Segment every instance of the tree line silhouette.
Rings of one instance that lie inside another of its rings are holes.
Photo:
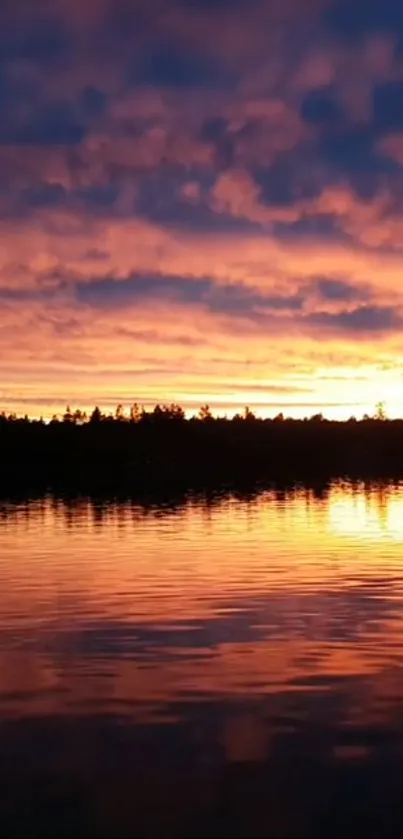
[[[325,419],[321,413],[303,420],[286,418],[281,412],[273,419],[259,418],[248,408],[231,418],[213,416],[208,405],[203,405],[197,415],[187,419],[181,405],[174,403],[147,410],[134,403],[128,416],[120,404],[113,414],[105,414],[96,406],[90,415],[67,407],[63,415],[46,422],[4,413],[0,414],[0,488],[4,493],[9,487],[46,489],[64,486],[80,491],[105,490],[152,491],[158,488],[209,488],[224,485],[238,486],[255,482],[323,480],[344,476],[354,478],[386,477],[403,478],[403,420],[387,420],[382,403],[378,405],[374,416],[340,422]]]

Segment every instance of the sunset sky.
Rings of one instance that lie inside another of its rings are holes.
[[[360,416],[382,399],[390,416],[403,413],[403,0],[14,0],[0,5],[0,409],[49,417],[69,404],[83,408],[178,401],[190,412],[207,401],[215,411],[232,413],[247,404],[261,414]]]

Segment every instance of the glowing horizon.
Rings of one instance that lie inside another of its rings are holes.
[[[18,411],[14,409],[3,412],[8,416],[16,416],[22,418],[26,416],[31,420],[37,420],[41,419],[48,423],[54,417],[61,420],[67,408],[73,412],[78,409],[88,418],[96,406],[106,415],[114,415],[117,407],[122,408],[124,417],[129,418],[131,407],[135,404],[147,411],[152,410],[157,404],[161,406],[170,404],[174,402],[182,407],[187,419],[198,415],[201,408],[207,404],[213,417],[224,417],[230,419],[237,415],[243,415],[246,408],[253,412],[258,419],[270,419],[275,418],[281,413],[285,419],[308,419],[317,414],[321,414],[326,420],[333,420],[342,422],[353,418],[358,421],[368,416],[373,418],[376,414],[377,406],[373,405],[326,405],[322,406],[316,403],[299,405],[283,403],[266,405],[249,401],[237,404],[215,403],[208,400],[192,403],[169,399],[163,400],[144,400],[138,399],[135,403],[127,401],[113,400],[88,404],[71,402],[61,408],[59,403],[48,403],[45,410],[39,405],[35,410],[32,406],[28,412],[25,407]],[[391,420],[398,419],[403,419],[403,412],[390,413],[385,407],[386,418]]]

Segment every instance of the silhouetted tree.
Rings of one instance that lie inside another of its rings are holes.
[[[63,422],[66,423],[72,423],[73,421],[73,414],[71,410],[70,406],[67,406],[65,412],[63,416]]]
[[[130,411],[130,422],[135,423],[139,422],[141,420],[142,412],[139,407],[137,403],[135,403],[131,406]]]
[[[244,420],[250,422],[256,420],[256,417],[254,413],[250,410],[248,406],[244,408]]]
[[[185,418],[185,413],[182,407],[176,403],[172,403],[168,406],[164,406],[163,411],[166,417],[171,420],[179,421],[183,421]]]
[[[199,411],[199,419],[204,422],[209,421],[213,419],[210,407],[207,403],[201,407]]]
[[[95,424],[99,424],[101,421],[103,417],[101,412],[98,406],[96,406],[92,412],[91,416],[90,417],[90,423],[94,425]]]
[[[87,421],[87,414],[79,409],[74,410],[73,419],[74,424],[78,425],[82,425],[83,424]]]
[[[120,422],[124,421],[125,419],[124,413],[124,409],[122,404],[118,404],[116,408],[115,415],[115,419]]]
[[[381,401],[377,403],[375,412],[375,416],[374,418],[379,421],[385,421],[387,418],[385,406],[384,402]]]

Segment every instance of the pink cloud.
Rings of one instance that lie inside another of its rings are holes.
[[[403,165],[403,133],[398,133],[384,137],[378,144],[379,151],[397,162],[398,164]]]

